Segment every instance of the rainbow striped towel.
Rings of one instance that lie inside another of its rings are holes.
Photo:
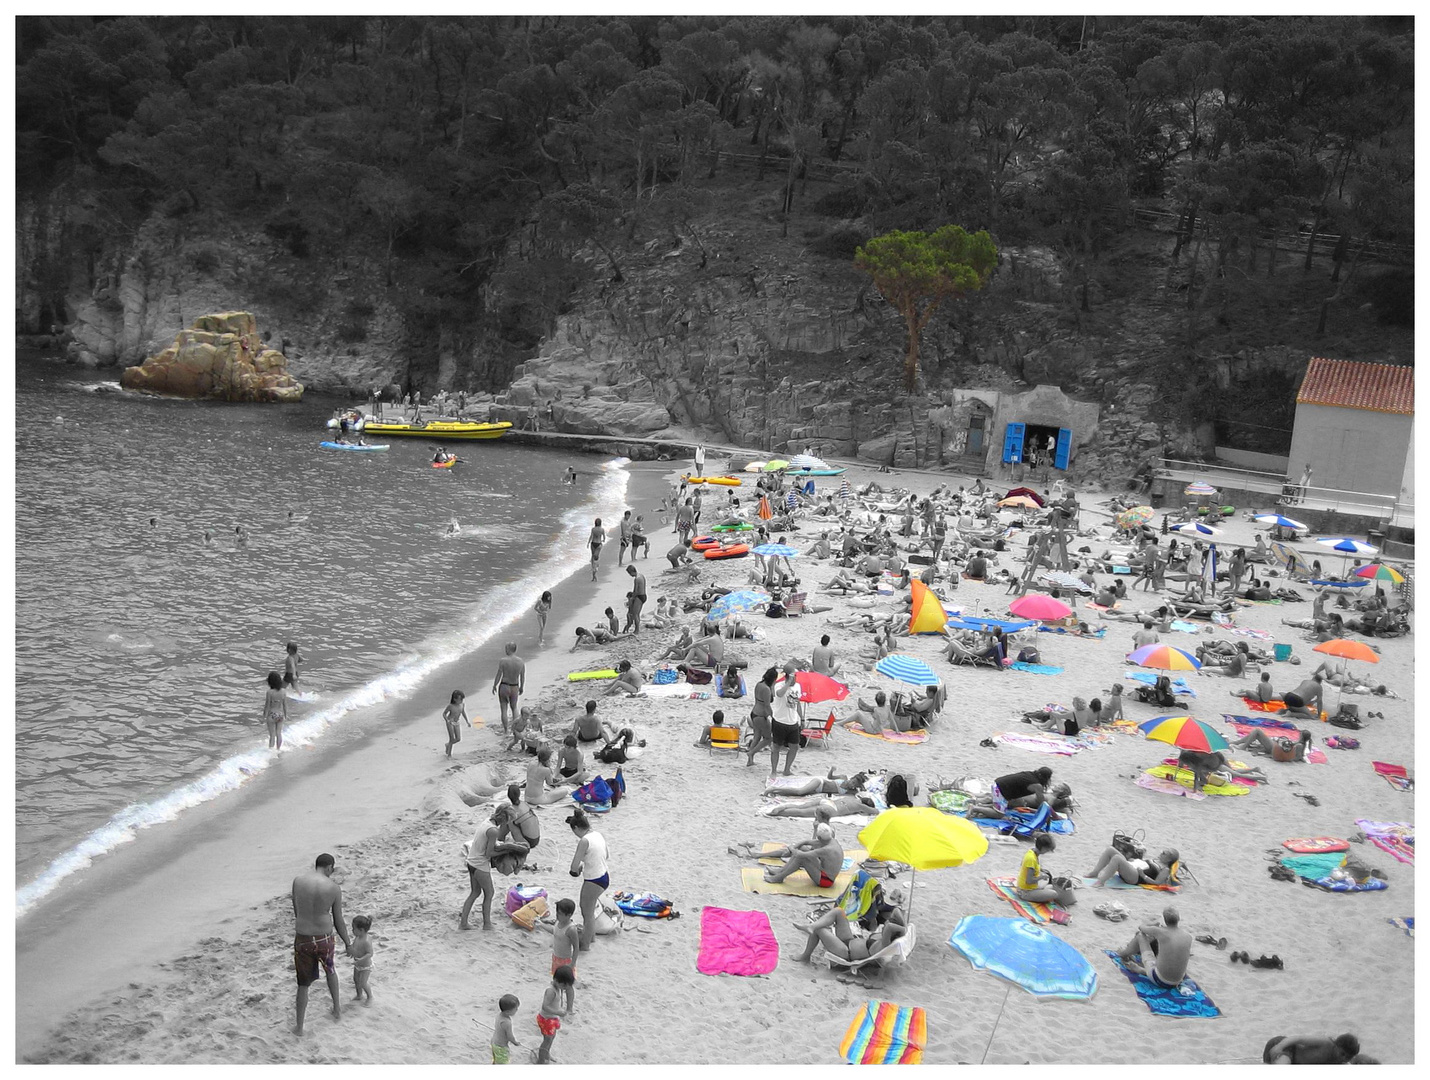
[[[889,1002],[869,1001],[852,1022],[840,1045],[840,1056],[849,1064],[920,1064],[927,1039],[926,1011],[921,1007],[904,1007]]]

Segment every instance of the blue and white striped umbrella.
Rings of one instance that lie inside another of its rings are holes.
[[[810,469],[829,469],[828,463],[819,457],[811,455],[800,454],[792,456],[789,460],[791,470]]]
[[[1300,530],[1307,530],[1310,526],[1277,514],[1268,514],[1256,515],[1253,520],[1265,524]]]
[[[1347,537],[1338,538],[1332,537],[1324,537],[1314,540],[1318,544],[1327,547],[1335,551],[1352,554],[1360,554],[1369,555],[1378,553],[1378,549],[1369,544]]]
[[[1202,536],[1214,536],[1221,535],[1221,530],[1197,521],[1172,526],[1171,531]]]
[[[793,557],[799,554],[797,549],[788,545],[776,543],[769,543],[753,547],[752,552],[756,555]]]
[[[939,677],[928,664],[921,660],[902,654],[891,654],[878,661],[875,667],[878,672],[903,683],[916,686],[934,686],[940,683]]]
[[[718,620],[753,609],[769,602],[771,595],[759,590],[740,590],[722,596],[713,603],[709,612],[709,619]]]

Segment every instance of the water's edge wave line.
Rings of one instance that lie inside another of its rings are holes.
[[[563,529],[554,542],[552,555],[525,578],[493,588],[473,612],[465,630],[455,635],[449,629],[418,646],[416,656],[352,691],[336,703],[284,729],[285,743],[292,746],[311,746],[325,730],[354,711],[410,695],[433,672],[478,649],[527,612],[551,579],[564,580],[588,565],[583,523],[593,514],[618,516],[629,482],[628,459],[616,458],[604,463],[590,501],[561,515]],[[237,789],[250,777],[261,773],[277,759],[272,751],[264,747],[227,757],[207,773],[157,799],[128,806],[54,860],[38,876],[16,891],[16,919],[25,915],[66,878],[92,865],[93,859],[136,839],[139,831],[177,818],[180,813]]]

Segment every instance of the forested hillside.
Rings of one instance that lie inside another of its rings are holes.
[[[1107,305],[1155,282],[1166,300],[1148,359],[1194,373],[1194,360],[1267,346],[1411,360],[1413,205],[1413,21],[1407,18],[861,17],[101,18],[45,16],[18,19],[17,140],[21,330],[71,321],[79,298],[99,288],[107,266],[174,257],[274,323],[286,320],[354,356],[375,345],[399,353],[410,380],[501,390],[517,361],[533,357],[584,288],[622,289],[624,261],[654,244],[688,253],[695,273],[732,253],[710,250],[709,232],[728,225],[731,184],[755,193],[739,235],[753,260],[762,241],[799,240],[798,258],[850,262],[856,245],[888,229],[986,228],[1000,248],[1039,251],[1056,262],[1056,295],[1042,297],[1077,334]],[[973,298],[939,314],[954,327],[982,302]],[[849,304],[881,303],[855,290]]]

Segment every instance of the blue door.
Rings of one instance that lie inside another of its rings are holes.
[[[1054,463],[1055,467],[1061,470],[1066,470],[1069,462],[1072,436],[1071,430],[1063,428],[1059,430],[1056,444],[1055,459]]]
[[[1025,428],[1025,423],[1007,423],[1002,459],[1003,463],[1008,463],[1022,460],[1023,443]]]

